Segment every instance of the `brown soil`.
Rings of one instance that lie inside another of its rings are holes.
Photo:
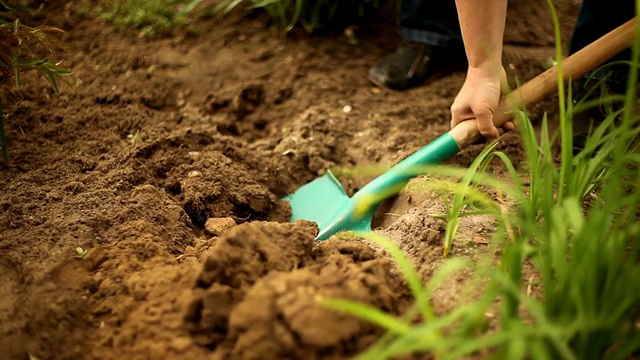
[[[364,243],[335,239],[315,244],[316,225],[308,222],[288,223],[289,206],[279,199],[323,172],[327,167],[395,163],[449,129],[449,107],[464,78],[464,72],[449,73],[407,93],[382,90],[367,83],[366,69],[396,46],[398,39],[392,18],[354,28],[360,44],[352,46],[343,35],[307,36],[297,30],[285,38],[272,31],[266,19],[235,16],[219,21],[210,19],[196,23],[198,33],[192,37],[150,40],[120,33],[105,24],[64,10],[62,3],[50,2],[38,21],[65,28],[69,54],[64,64],[73,71],[75,86],[55,95],[44,82],[25,76],[26,86],[19,89],[3,86],[10,157],[0,173],[0,349],[2,359],[24,359],[31,355],[41,359],[341,359],[356,355],[379,336],[382,331],[362,321],[320,307],[315,300],[325,297],[340,297],[362,301],[398,315],[411,304],[411,298],[390,260]],[[443,206],[435,197],[408,193],[391,202],[378,226],[407,252],[426,280],[441,260],[443,223],[426,215]],[[552,22],[543,3],[511,1],[506,40],[506,61],[512,74],[525,81],[543,70],[546,58],[553,56]],[[481,247],[492,222],[482,218],[469,218],[462,226],[455,254],[467,254],[470,241]],[[558,2],[566,42],[579,6],[578,2]],[[517,165],[523,160],[516,133],[506,135],[500,147]],[[436,297],[436,307],[444,310],[457,302],[455,286]],[[482,146],[474,146],[451,160],[454,164],[468,165]],[[348,192],[356,191],[368,179],[345,179]],[[554,103],[550,100],[531,109],[534,120]],[[89,251],[78,259],[77,246]]]

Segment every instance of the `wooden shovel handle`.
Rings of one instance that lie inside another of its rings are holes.
[[[632,44],[636,31],[636,17],[630,20],[563,60],[563,76],[564,80],[577,78],[600,65]],[[513,119],[511,109],[521,109],[539,100],[545,96],[557,90],[557,66],[553,66],[521,86],[501,100],[494,114],[494,122],[497,128]],[[449,132],[461,149],[482,139],[474,119],[459,124]]]

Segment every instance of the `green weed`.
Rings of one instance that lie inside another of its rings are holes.
[[[129,138],[132,145],[134,145],[140,141],[140,130],[138,130],[133,134],[128,135],[128,139]]]
[[[76,247],[75,250],[76,251],[75,258],[79,259],[83,259],[86,255],[88,251],[82,247]]]
[[[53,61],[47,58],[58,51],[65,50],[64,45],[53,35],[63,30],[50,26],[39,26],[33,27],[23,24],[17,13],[19,9],[24,10],[24,6],[18,7],[8,5],[5,1],[0,1],[0,85],[12,77],[16,87],[21,85],[21,73],[26,71],[35,70],[43,75],[57,94],[59,90],[58,81],[72,74],[69,70],[61,66],[59,61]],[[5,132],[2,95],[0,92],[0,140],[4,161],[8,161],[7,142]]]
[[[84,1],[82,7],[91,11],[123,31],[134,31],[142,36],[149,37],[172,35],[178,30],[184,31],[198,15],[194,10],[204,0],[102,0],[98,2]]]
[[[498,143],[494,142],[486,147],[475,159],[469,168],[461,172],[450,168],[445,169],[436,167],[423,168],[422,171],[434,175],[450,177],[455,174],[460,174],[460,179],[439,179],[431,177],[424,181],[418,181],[406,187],[408,191],[431,191],[440,195],[445,204],[446,210],[445,214],[429,214],[432,216],[444,219],[447,225],[445,230],[443,256],[448,257],[462,217],[478,215],[492,215],[497,218],[501,217],[502,210],[486,193],[478,189],[478,185],[483,181],[476,174],[487,166],[489,162],[493,157],[492,151]]]

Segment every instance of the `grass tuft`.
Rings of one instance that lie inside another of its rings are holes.
[[[192,30],[189,26],[200,13],[196,9],[204,0],[101,0],[97,2],[82,0],[82,8],[106,20],[118,29],[126,32],[131,31],[136,33],[140,36],[149,38],[175,35],[178,32],[188,32]]]

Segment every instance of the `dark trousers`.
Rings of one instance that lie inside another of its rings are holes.
[[[401,13],[399,18],[400,34],[405,40],[424,43],[435,46],[460,45],[462,41],[456,9],[455,0],[401,0]],[[635,16],[635,0],[583,0],[574,31],[570,43],[569,55],[574,53]],[[618,85],[625,86],[628,69],[628,65],[616,65],[605,68],[611,71],[611,75],[604,71],[592,76],[597,79],[607,75],[609,81]],[[627,49],[614,57],[610,62],[621,60],[631,60],[631,50]]]
[[[581,8],[577,20],[571,39],[569,53],[571,54],[576,52],[635,16],[635,0],[582,0]],[[629,64],[611,64],[617,61],[627,61],[631,60],[631,49],[626,49],[612,58],[609,62],[610,65],[601,71],[595,73],[591,72],[585,76],[591,76],[595,79],[601,79],[606,76],[608,82],[622,88],[626,87]]]
[[[453,42],[457,42],[459,46],[462,42],[455,1],[456,0],[402,0],[399,21],[400,31],[401,35],[405,40],[424,43],[434,46],[446,46]]]

